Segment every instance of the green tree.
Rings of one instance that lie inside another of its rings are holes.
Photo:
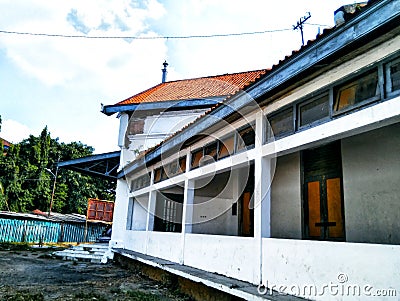
[[[58,161],[65,161],[91,155],[95,149],[80,142],[59,143],[57,139],[52,139],[46,126],[38,137],[31,135],[18,144],[12,146],[6,156],[0,156],[0,209],[24,212],[35,210],[48,211],[51,198],[55,172]],[[63,213],[86,213],[88,198],[96,198],[114,200],[115,181],[94,178],[72,171],[64,169],[59,169],[57,174],[56,187],[54,194],[52,211]]]

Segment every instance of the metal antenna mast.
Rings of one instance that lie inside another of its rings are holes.
[[[301,33],[302,41],[302,45],[304,45],[303,27],[304,23],[310,18],[311,18],[311,16],[310,12],[307,12],[305,16],[300,18],[298,22],[297,20],[297,25],[293,25],[293,30],[295,30],[300,29]]]

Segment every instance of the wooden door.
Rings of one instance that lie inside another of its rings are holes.
[[[241,231],[243,236],[253,236],[253,227],[252,223],[253,219],[253,210],[250,203],[251,201],[252,193],[250,192],[244,192],[242,198],[242,207],[241,205],[242,211],[241,215],[242,217],[242,227]]]
[[[325,178],[323,175],[319,180],[307,182],[307,208],[308,218],[307,225],[309,238],[320,239],[344,239],[344,227],[343,229],[344,220],[342,208],[341,178]]]
[[[303,152],[304,188],[304,226],[305,238],[328,240],[344,240],[345,235],[344,226],[344,219],[342,183],[341,155],[340,142],[336,142],[316,149],[308,150]]]

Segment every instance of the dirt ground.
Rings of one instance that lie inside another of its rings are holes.
[[[44,301],[51,300],[64,301],[71,300],[84,301],[88,300],[99,301],[111,300],[115,301],[136,300],[152,301],[157,300],[186,301],[190,299],[180,294],[171,287],[165,287],[137,273],[112,263],[105,264],[65,261],[52,258],[51,254],[54,250],[25,247],[12,247],[1,244],[0,249],[0,301]]]

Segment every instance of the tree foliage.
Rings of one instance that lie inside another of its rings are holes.
[[[27,212],[37,209],[48,212],[50,203],[54,181],[54,176],[57,174],[52,210],[61,213],[75,213],[86,214],[88,198],[96,198],[108,200],[114,200],[115,181],[95,178],[62,168],[56,173],[57,162],[79,158],[93,154],[94,149],[80,142],[59,143],[57,139],[52,139],[46,126],[38,137],[31,135],[20,143],[11,145],[6,154],[0,157],[0,210],[7,210],[21,212]]]

